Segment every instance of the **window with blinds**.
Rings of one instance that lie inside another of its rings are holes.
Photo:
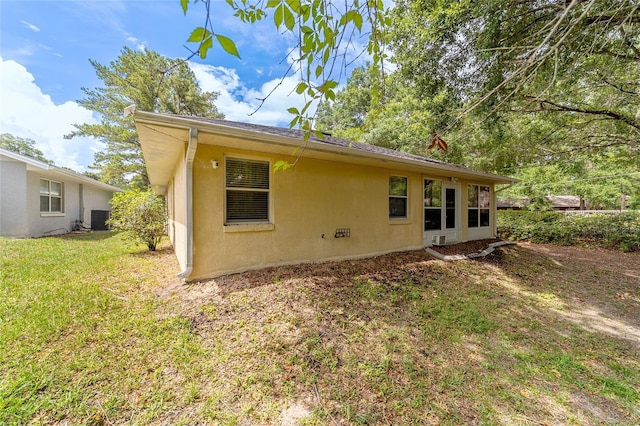
[[[225,170],[226,208],[226,224],[251,223],[269,223],[269,218],[270,166],[269,162],[265,161],[231,158],[227,158]]]

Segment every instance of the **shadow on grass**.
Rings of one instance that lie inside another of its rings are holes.
[[[636,278],[640,271],[640,253],[622,253],[615,250],[595,249],[584,249],[546,245],[530,245],[513,251],[497,252],[494,256],[474,261],[491,269],[496,268],[509,279],[496,282],[513,293],[531,301],[531,308],[539,312],[543,310],[556,316],[558,321],[580,327],[592,333],[601,333],[630,344],[640,351],[640,287]]]
[[[155,251],[152,251],[145,247],[141,246],[135,251],[131,253],[131,256],[138,258],[145,259],[153,258],[155,256],[162,256],[171,254],[175,253],[173,247],[169,244],[161,244],[161,246],[157,247]]]
[[[87,242],[105,240],[114,237],[119,234],[117,231],[92,231],[88,232],[76,232],[58,235],[51,238],[58,238],[67,240],[82,241],[89,241]]]
[[[298,395],[313,388],[321,422],[334,419],[347,423],[538,423],[552,422],[587,424],[633,421],[640,418],[638,410],[640,373],[632,341],[570,317],[580,313],[575,307],[577,288],[599,285],[599,279],[570,281],[571,275],[586,268],[580,263],[567,270],[559,269],[552,256],[520,247],[505,247],[480,260],[455,262],[438,261],[422,251],[391,254],[368,259],[270,268],[221,278],[190,286],[191,297],[182,299],[182,303],[198,305],[189,311],[194,334],[204,341],[221,340],[234,362],[224,366],[231,377],[263,377],[265,395],[283,395],[295,388]],[[632,317],[628,317],[613,326],[634,326]],[[266,369],[247,372],[247,363]]]

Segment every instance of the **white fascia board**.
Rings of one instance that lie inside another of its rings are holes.
[[[11,159],[20,162],[22,162],[36,169],[49,170],[53,167],[49,164],[33,158],[20,154],[1,148],[0,149],[0,155]]]
[[[122,189],[110,185],[93,179],[73,171],[68,170],[16,153],[0,148],[0,155],[16,161],[25,163],[29,171],[38,171],[47,175],[52,175],[61,180],[70,180],[75,182],[90,185],[111,192],[122,192]]]
[[[294,138],[222,125],[184,117],[177,117],[147,112],[135,111],[135,119],[146,123],[187,129],[193,127],[200,128],[203,132],[219,134],[226,136],[247,139],[295,148],[305,144],[305,150],[311,150],[319,152],[340,154],[348,156],[355,156],[378,160],[387,164],[401,164],[431,171],[436,170],[448,173],[455,177],[462,176],[468,179],[474,178],[499,184],[517,183],[517,179],[479,171],[460,166],[443,163],[433,163],[407,158],[396,157],[374,152],[360,150],[353,148],[317,142],[310,140],[305,143],[298,138]]]

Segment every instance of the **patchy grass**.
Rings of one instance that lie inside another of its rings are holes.
[[[118,234],[96,233],[87,235],[33,240],[0,240],[2,255],[0,295],[0,423],[147,424],[219,423],[224,424],[361,424],[490,423],[636,424],[640,423],[640,255],[605,251],[535,245],[503,248],[484,260],[447,263],[430,258],[423,252],[410,252],[363,260],[274,268],[188,285],[179,284],[174,277],[178,267],[168,247],[155,254],[126,247]]]

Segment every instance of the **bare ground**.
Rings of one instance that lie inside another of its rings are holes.
[[[182,314],[191,321],[193,331],[211,352],[223,344],[225,364],[215,371],[221,410],[244,413],[239,424],[264,424],[279,418],[280,424],[367,423],[395,424],[410,423],[438,424],[442,422],[473,424],[485,422],[508,424],[635,424],[640,421],[640,409],[618,399],[617,394],[595,392],[601,377],[610,377],[617,365],[633,371],[631,388],[638,385],[640,345],[640,253],[624,253],[610,250],[521,243],[517,246],[499,248],[487,257],[472,261],[448,262],[436,260],[423,251],[396,253],[367,259],[276,267],[185,285],[174,280],[156,293],[165,302],[162,315]],[[473,317],[453,320],[460,322],[459,330],[439,323],[448,305]],[[489,241],[442,248],[443,254],[467,254],[481,250]],[[447,300],[417,311],[416,306],[430,298]],[[620,394],[631,392],[631,400],[640,401],[624,382]],[[244,381],[247,374],[259,383],[248,386]]]

